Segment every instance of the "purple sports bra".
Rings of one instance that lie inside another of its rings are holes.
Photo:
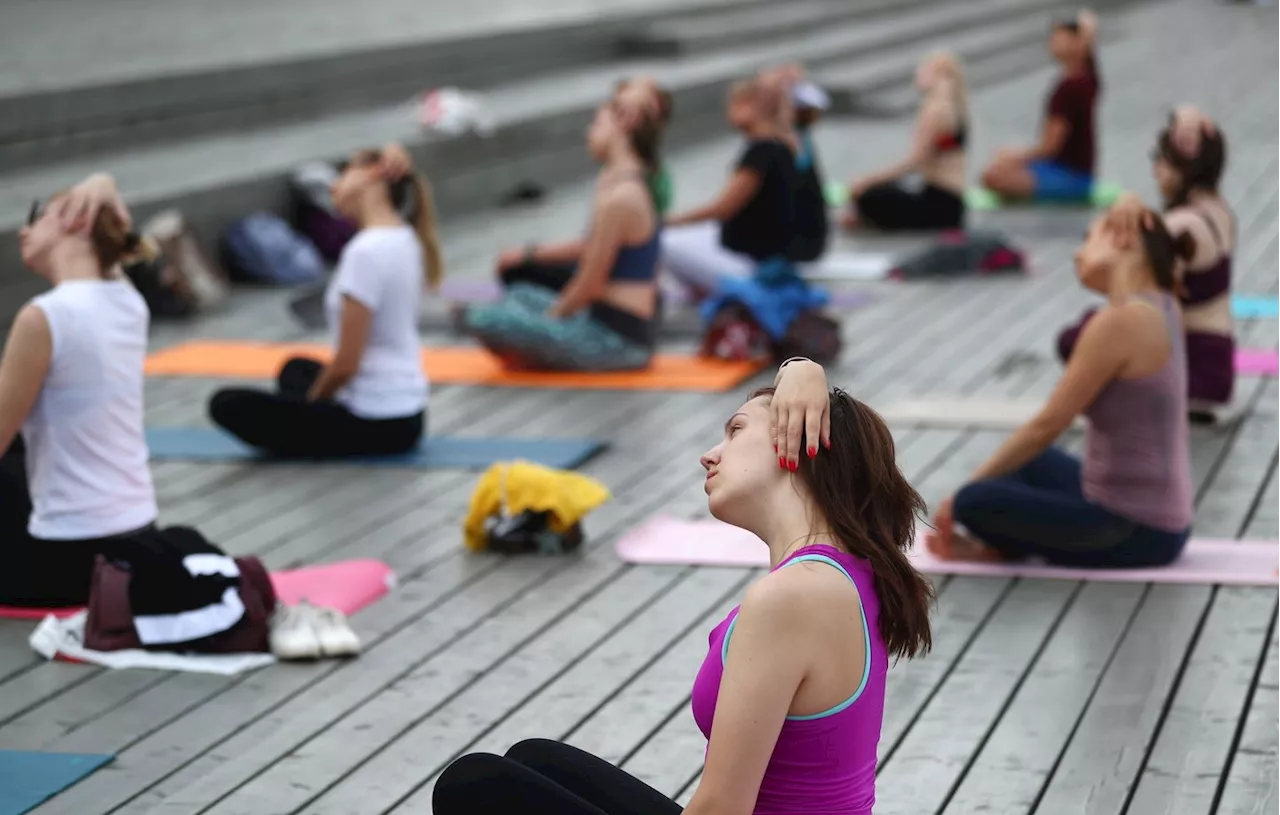
[[[857,592],[862,610],[866,653],[864,674],[857,690],[840,704],[820,713],[786,717],[759,789],[753,815],[870,815],[875,801],[875,778],[878,742],[883,722],[887,655],[878,627],[879,604],[871,565],[830,545],[813,545],[796,551],[773,570],[780,569],[798,562],[813,561],[829,564],[846,575]],[[725,659],[739,609],[735,607],[709,635],[709,651],[694,681],[691,701],[694,719],[704,736],[710,737]]]

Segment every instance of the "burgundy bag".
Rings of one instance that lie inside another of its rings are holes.
[[[168,644],[161,650],[215,654],[222,653],[269,652],[268,636],[270,619],[276,607],[277,599],[268,572],[256,557],[234,559],[240,571],[239,595],[245,608],[245,614],[238,623],[228,630],[212,636],[185,643]],[[84,639],[85,648],[98,651],[111,651],[143,648],[134,627],[129,595],[132,572],[98,555],[92,577]]]

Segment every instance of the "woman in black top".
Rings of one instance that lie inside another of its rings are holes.
[[[668,271],[700,296],[714,291],[720,276],[749,276],[762,263],[789,259],[795,234],[794,200],[797,183],[796,152],[786,95],[779,85],[758,77],[737,83],[731,91],[728,104],[729,123],[747,136],[747,144],[727,185],[713,202],[669,218],[662,239],[662,264]]]

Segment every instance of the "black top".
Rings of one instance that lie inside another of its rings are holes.
[[[797,178],[794,199],[794,233],[788,254],[791,260],[797,262],[812,262],[821,257],[825,250],[828,236],[828,215],[824,192],[824,185],[818,163],[815,145],[806,131],[801,130],[801,154],[796,157]]]
[[[797,182],[796,158],[786,144],[777,140],[750,141],[736,168],[750,170],[760,178],[760,186],[755,195],[736,215],[722,223],[721,242],[725,248],[760,260],[787,255],[794,235],[794,201]]]

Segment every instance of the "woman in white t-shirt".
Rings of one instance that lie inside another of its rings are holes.
[[[154,527],[157,511],[143,428],[143,384],[149,313],[144,300],[121,271],[120,263],[143,248],[137,236],[128,230],[128,216],[109,176],[93,176],[72,190],[33,204],[26,224],[18,232],[23,263],[53,286],[33,299],[16,314],[0,364],[0,528],[0,604],[51,607],[85,603],[96,556],[123,558]]]
[[[278,457],[319,458],[401,454],[417,447],[424,433],[428,388],[422,362],[418,323],[424,285],[436,289],[444,273],[431,193],[424,178],[412,172],[403,149],[394,146],[381,150],[361,150],[343,165],[331,192],[336,209],[361,227],[344,249],[325,296],[326,319],[336,342],[332,362],[295,358],[283,365],[274,391],[238,388],[218,391],[211,400],[208,413],[218,426],[250,445]]]

